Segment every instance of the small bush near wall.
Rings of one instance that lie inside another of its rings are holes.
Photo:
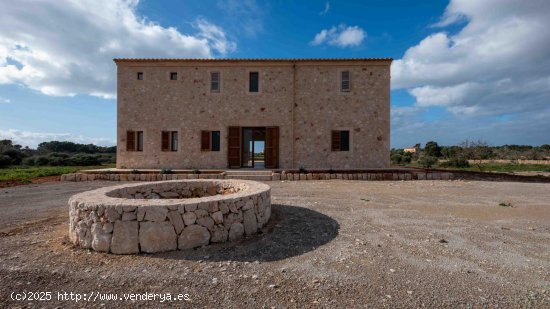
[[[438,159],[434,157],[430,156],[422,156],[418,161],[419,165],[425,168],[430,168],[438,162]]]

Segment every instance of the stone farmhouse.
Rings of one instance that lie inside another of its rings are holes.
[[[363,58],[359,59],[116,59],[118,104],[117,115],[117,168],[130,169],[221,169],[230,168],[305,169],[364,169],[389,167],[390,147],[390,67],[392,58]]]

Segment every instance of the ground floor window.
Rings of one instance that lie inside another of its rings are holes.
[[[220,131],[202,131],[201,134],[201,150],[204,151],[220,151]]]
[[[332,136],[331,147],[332,151],[349,151],[350,146],[349,131],[345,130],[333,130],[332,132]]]
[[[126,140],[126,150],[129,151],[143,151],[143,131],[127,131]]]
[[[176,131],[162,131],[162,135],[161,137],[162,141],[162,145],[161,147],[162,151],[177,151],[178,149],[178,132]]]

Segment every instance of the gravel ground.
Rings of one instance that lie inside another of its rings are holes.
[[[117,256],[76,249],[67,243],[68,199],[74,193],[112,184],[108,182],[90,182],[74,183],[56,182],[0,189],[0,307],[254,307],[388,307],[519,307],[550,308],[550,184],[461,181],[370,182],[337,181],[269,182],[272,187],[273,217],[263,233],[238,243],[215,245],[195,250],[136,256]],[[150,301],[113,300],[99,301],[107,293],[116,293],[119,298],[129,297],[129,293],[158,298]],[[167,292],[171,297],[187,293],[186,300],[160,302]],[[22,297],[24,292],[41,300],[13,301],[11,297]],[[73,292],[73,300],[62,300],[58,292],[69,298]],[[88,300],[75,301],[77,293]],[[51,296],[33,292],[52,292]],[[498,206],[502,202],[512,207]]]

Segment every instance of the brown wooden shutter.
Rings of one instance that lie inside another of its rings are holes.
[[[166,131],[162,131],[161,141],[161,150],[164,151],[169,151],[170,149],[170,132]]]
[[[136,145],[135,141],[136,143],[135,131],[127,131],[126,144],[126,150],[129,151],[135,151]]]
[[[228,134],[228,168],[241,168],[241,127],[229,127]]]
[[[333,130],[332,133],[331,150],[334,151],[340,151],[340,147],[341,139],[340,131]]]
[[[204,151],[210,151],[211,149],[211,131],[202,131],[201,134],[201,150]]]
[[[266,127],[265,147],[264,151],[265,161],[265,168],[279,168],[279,127]]]

